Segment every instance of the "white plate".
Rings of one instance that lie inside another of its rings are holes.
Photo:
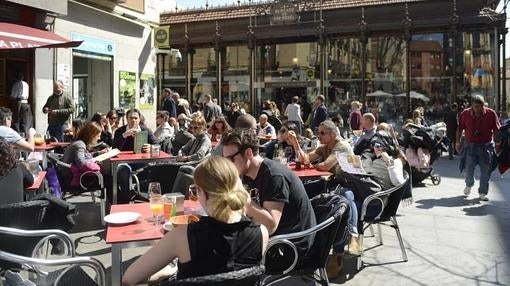
[[[125,224],[133,222],[138,220],[141,216],[139,213],[135,212],[116,212],[118,213],[113,213],[108,215],[104,217],[104,221],[111,224]]]

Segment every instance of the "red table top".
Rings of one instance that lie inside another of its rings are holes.
[[[288,166],[292,171],[294,173],[300,178],[315,177],[329,176],[334,175],[330,172],[326,171],[321,171],[314,168],[310,168],[306,169],[302,168],[301,170],[296,170],[295,168],[295,164],[289,164]]]
[[[39,151],[50,150],[55,149],[55,148],[60,146],[63,147],[67,146],[72,143],[69,142],[52,142],[49,144],[34,145],[34,151]]]
[[[118,161],[135,161],[140,160],[140,161],[144,160],[153,159],[168,159],[173,157],[175,157],[171,155],[162,151],[160,151],[160,156],[158,157],[154,157],[149,153],[135,153],[132,151],[122,151],[121,153],[116,156],[111,158],[111,162]]]
[[[136,241],[154,240],[162,238],[164,234],[159,230],[156,229],[155,225],[151,222],[147,221],[148,218],[152,218],[152,213],[149,206],[149,203],[141,203],[137,204],[120,204],[111,206],[111,213],[127,211],[141,213],[141,218],[137,221],[129,224],[119,225],[110,224],[107,226],[106,243],[110,244],[115,243],[131,242]],[[184,212],[186,213],[199,211],[202,207],[198,201],[194,201],[184,200]]]
[[[47,172],[45,171],[39,171],[38,176],[34,178],[34,183],[30,187],[26,188],[26,190],[33,191],[35,191],[39,189],[41,185],[45,178]]]

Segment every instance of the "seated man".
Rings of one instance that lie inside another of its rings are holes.
[[[259,146],[257,137],[254,133],[244,130],[234,130],[224,136],[222,140],[223,148],[223,156],[233,162],[246,184],[251,188],[252,200],[245,206],[246,214],[255,221],[266,226],[270,235],[284,234],[302,231],[314,226],[316,222],[313,210],[303,185],[299,178],[287,167],[274,161],[262,158],[259,154]],[[310,248],[313,242],[313,237],[309,236],[296,241],[300,254],[305,254]]]
[[[34,141],[34,135],[36,134],[36,130],[32,128],[28,128],[27,140],[21,137],[21,135],[11,128],[12,120],[12,113],[10,109],[4,107],[0,107],[0,137],[4,138],[8,144],[16,148],[21,151],[33,152],[35,144]]]
[[[211,141],[207,135],[206,131],[207,125],[206,121],[203,117],[199,116],[193,118],[190,124],[190,130],[194,138],[186,143],[179,151],[180,155],[177,157],[177,161],[181,162],[194,161],[198,161],[205,157],[210,152],[211,148]]]
[[[146,141],[150,144],[157,144],[158,142],[152,131],[149,128],[142,124],[140,122],[142,115],[139,109],[131,109],[126,112],[127,121],[127,125],[121,127],[116,130],[114,136],[113,143],[113,147],[118,149],[122,151],[134,151],[134,138],[137,133],[141,131],[147,131],[148,135],[148,140]],[[148,152],[151,150],[146,150],[146,146],[142,152]]]
[[[275,139],[276,137],[276,131],[274,127],[268,122],[268,116],[265,114],[261,114],[259,118],[259,124],[257,125],[258,135],[259,136],[264,137],[268,137],[271,139]]]

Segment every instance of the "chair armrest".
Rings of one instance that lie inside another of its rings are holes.
[[[60,259],[55,259],[49,260],[36,258],[32,258],[9,253],[9,252],[0,251],[0,258],[8,261],[16,263],[25,265],[38,266],[59,266],[66,265],[83,266],[87,266],[93,269],[96,273],[99,281],[99,285],[106,285],[106,272],[104,267],[101,262],[94,258],[90,257],[76,257]],[[64,275],[66,271],[62,272],[55,283],[55,285],[58,284],[58,280]]]
[[[35,230],[25,230],[16,228],[8,227],[4,227],[0,226],[0,233],[5,234],[18,236],[29,237],[44,237],[35,245],[34,249],[32,254],[34,257],[37,251],[43,244],[46,240],[51,239],[58,239],[64,243],[68,251],[68,255],[72,257],[76,257],[76,252],[75,247],[73,241],[67,233],[61,230],[57,229]]]
[[[99,187],[102,189],[104,186],[104,182],[103,175],[98,171],[86,171],[80,175],[80,187],[85,190],[89,189],[89,187],[85,186],[84,183],[84,179],[87,177],[96,177],[98,183],[98,187]]]
[[[298,251],[294,243],[293,244],[290,240],[296,239],[308,236],[317,232],[327,227],[332,224],[336,220],[336,216],[332,216],[327,219],[321,223],[313,227],[303,231],[288,234],[284,234],[271,237],[268,242],[265,252],[263,254],[262,264],[265,264],[266,253],[267,254],[269,250],[278,245],[286,245],[290,247],[294,255],[294,259],[289,267],[282,271],[282,275],[288,273],[294,269],[297,264],[299,256]],[[339,214],[343,212],[338,212]]]
[[[408,183],[409,179],[408,173],[404,171],[404,176],[406,180],[401,184],[397,186],[395,186],[387,190],[381,191],[373,194],[367,197],[363,202],[361,211],[361,215],[360,217],[361,221],[364,221],[368,207],[371,203],[375,201],[379,203],[381,207],[379,212],[375,218],[376,220],[379,219],[383,212],[386,204],[385,199],[386,199],[394,192],[398,190]]]

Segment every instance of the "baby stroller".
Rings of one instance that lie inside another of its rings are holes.
[[[441,177],[439,174],[435,174],[432,166],[435,160],[441,155],[443,151],[447,151],[446,143],[447,137],[445,136],[446,126],[444,123],[440,122],[429,127],[419,126],[412,124],[407,125],[402,131],[402,135],[399,139],[399,142],[405,150],[406,155],[411,172],[413,187],[419,184],[429,177],[434,185],[439,185],[441,181]]]

